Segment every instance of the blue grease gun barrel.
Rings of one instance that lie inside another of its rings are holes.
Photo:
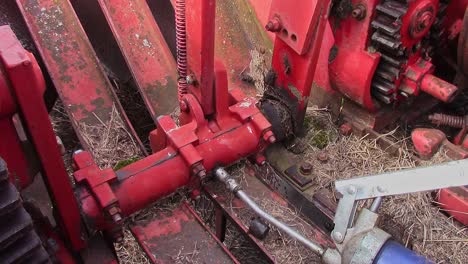
[[[435,263],[409,249],[398,243],[392,240],[388,240],[381,249],[374,261],[374,264],[396,264],[394,263],[401,264],[432,264]]]

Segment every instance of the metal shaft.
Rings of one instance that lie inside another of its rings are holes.
[[[370,209],[372,212],[377,213],[378,209],[379,209],[383,199],[383,197],[376,197],[373,201],[372,205],[371,205]]]
[[[303,236],[295,230],[266,212],[255,203],[244,191],[240,189],[240,185],[222,168],[218,168],[215,170],[216,178],[217,179],[226,184],[227,188],[232,192],[255,212],[259,216],[274,226],[294,239],[298,241],[311,250],[321,256],[324,254],[325,250],[322,246],[317,243],[310,240]]]

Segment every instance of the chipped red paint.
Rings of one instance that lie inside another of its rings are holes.
[[[119,104],[110,84],[80,23],[69,1],[39,0],[16,0],[36,45],[43,59],[52,80],[68,113],[83,146],[87,144],[80,136],[82,132],[82,125],[94,126],[110,120],[114,105],[131,135],[133,141],[140,142]]]
[[[421,90],[444,102],[448,103],[452,101],[456,95],[458,91],[457,86],[447,82],[431,74],[426,74],[422,79],[420,84]]]
[[[272,4],[270,15],[270,20],[277,19],[283,22],[282,28],[276,35],[274,46],[272,62],[272,67],[277,75],[276,86],[287,91],[292,100],[297,106],[293,114],[293,118],[297,124],[294,133],[299,134],[301,133],[306,110],[320,53],[321,53],[322,38],[328,21],[328,16],[330,1],[298,1],[289,2],[285,5],[286,2],[279,0],[274,0]],[[293,20],[298,17],[298,21],[306,21],[304,25]]]
[[[441,145],[446,139],[446,135],[441,131],[436,129],[417,128],[412,133],[411,138],[416,150],[422,159],[431,159],[434,155],[439,149]]]
[[[322,63],[329,63],[329,67],[328,71],[332,87],[339,91],[353,101],[370,111],[375,111],[376,107],[371,97],[371,82],[381,56],[377,53],[369,53],[367,50],[367,43],[371,33],[371,22],[374,16],[375,5],[377,4],[378,0],[371,0],[363,2],[366,7],[366,17],[362,20],[356,20],[351,15],[341,20],[337,18],[338,21],[329,21],[333,25],[339,25],[334,31],[336,50],[329,52],[333,54]],[[356,71],[356,65],[359,65],[359,71]]]
[[[468,186],[463,186],[457,187],[452,188],[442,189],[439,191],[438,200],[438,204],[449,214],[454,218],[466,226],[468,225]]]
[[[239,91],[232,91],[229,98],[226,86],[216,86],[225,92],[218,91],[219,101],[227,104],[217,104],[218,117],[209,123],[205,120],[200,106],[194,98],[188,95],[184,97],[193,99],[188,101],[189,116],[181,116],[180,127],[167,115],[158,119],[158,129],[153,132],[151,138],[153,149],[155,153],[116,172],[117,180],[110,185],[117,199],[123,216],[128,216],[160,198],[173,192],[177,189],[188,184],[191,177],[196,177],[200,171],[210,171],[218,164],[229,165],[241,159],[258,153],[271,143],[267,132],[271,129],[270,125],[255,105],[255,99],[246,97]],[[99,195],[85,195],[80,198],[83,212],[95,225],[99,229],[106,229],[107,225],[102,213],[102,209],[96,199]],[[86,178],[85,172],[76,171],[75,178]],[[92,185],[83,185],[87,189],[92,188]],[[92,175],[97,176],[102,175],[98,172]],[[229,108],[227,102],[231,102]]]
[[[37,62],[31,53],[28,52],[23,48],[11,29],[7,25],[0,28],[0,58],[5,74],[8,78],[12,95],[14,95],[18,111],[21,115],[24,126],[28,133],[33,144],[42,166],[43,176],[44,180],[48,187],[57,215],[56,219],[62,229],[63,234],[69,241],[74,250],[82,249],[85,245],[81,233],[81,220],[79,210],[68,175],[66,171],[53,129],[49,119],[49,115],[44,102],[42,99],[45,91],[45,82]],[[0,153],[3,155],[8,155],[8,153]]]
[[[154,120],[160,115],[172,113],[177,103],[177,75],[175,61],[163,36],[145,0],[98,0],[100,6],[107,20],[124,56],[138,88],[143,98],[150,113]]]
[[[239,263],[230,253],[224,244],[220,242],[194,211],[185,202],[177,208],[169,212],[161,212],[151,221],[140,221],[131,226],[131,230],[139,243],[153,263],[174,263],[174,258],[178,256],[183,256],[197,251],[197,255],[187,256],[195,262],[215,264],[234,263]]]

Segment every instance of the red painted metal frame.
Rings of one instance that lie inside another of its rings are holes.
[[[270,21],[277,19],[281,22],[280,32],[276,33],[272,62],[272,67],[277,75],[276,85],[287,91],[293,100],[297,101],[298,105],[297,111],[293,117],[299,125],[294,132],[299,133],[302,127],[305,114],[319,55],[321,51],[322,37],[328,20],[328,16],[330,5],[330,1],[298,1],[289,1],[285,7],[284,1],[278,0],[274,0],[271,5]],[[306,21],[311,21],[302,25],[302,22],[293,24],[294,20],[286,20],[286,18],[297,18],[297,12],[301,13],[300,17],[307,18]],[[287,32],[288,38],[286,43],[283,39],[287,36],[282,32]],[[298,44],[292,39],[292,34],[295,34],[295,38]],[[281,24],[284,19],[285,26]]]
[[[22,149],[22,145],[17,133],[13,120],[12,121],[13,116],[7,116],[0,117],[0,128],[2,139],[0,145],[0,156],[2,156],[9,165],[10,171],[13,171],[10,175],[12,182],[18,182],[19,187],[22,189],[26,187],[33,182],[33,176],[28,169],[29,167],[28,161],[26,156]],[[1,87],[5,77],[0,72],[0,85]],[[6,91],[8,94],[3,91],[0,91],[1,96],[8,96],[10,92]],[[2,115],[6,113],[3,111]],[[12,111],[11,114],[15,114]]]
[[[11,173],[10,175],[12,182],[18,182],[20,188],[23,188],[29,185],[33,181],[33,176],[29,170],[28,161],[25,153],[23,152],[20,138],[15,127],[14,116],[17,111],[17,106],[13,97],[12,96],[10,86],[7,79],[6,73],[0,70],[0,131],[2,131],[2,140],[0,146],[0,154],[6,161],[10,168]]]
[[[216,1],[194,0],[187,0],[186,2],[187,10],[186,8],[187,50],[187,56],[191,73],[197,80],[195,84],[189,87],[190,91],[199,101],[205,115],[209,115],[213,114],[215,110],[214,103],[214,70],[215,48],[215,27]]]
[[[440,190],[438,196],[438,203],[440,207],[441,207],[450,215],[455,219],[462,223],[463,225],[468,226],[468,186],[461,186],[463,187],[458,187],[443,189]]]
[[[255,100],[243,97],[238,92],[230,97],[235,103],[229,107],[229,116],[210,123],[206,122],[199,107],[191,111],[200,113],[198,120],[194,117],[191,121],[180,127],[176,126],[174,121],[167,115],[158,120],[158,127],[152,141],[154,150],[161,150],[116,172],[116,178],[110,175],[109,182],[100,182],[86,185],[88,190],[81,193],[80,199],[84,214],[99,228],[106,229],[114,224],[109,218],[105,218],[102,212],[109,204],[99,203],[100,200],[112,201],[114,194],[118,203],[123,216],[127,216],[162,197],[171,193],[180,187],[187,185],[192,175],[196,175],[205,170],[209,171],[216,165],[228,165],[242,158],[253,155],[259,152],[270,143],[269,124],[260,112],[255,106]],[[79,170],[74,174],[77,180],[87,179],[87,183],[96,182],[93,178],[99,178],[111,172],[96,170],[95,165],[81,162],[86,152],[76,154],[74,158]],[[111,187],[112,193],[108,192],[106,185]],[[105,193],[95,187],[102,186]],[[198,126],[195,120],[201,121],[202,125]],[[235,102],[237,96],[242,99]]]
[[[177,208],[169,212],[162,212],[151,221],[136,222],[131,228],[132,232],[153,263],[174,263],[174,256],[188,254],[196,250],[200,250],[199,254],[192,256],[194,261],[205,263],[239,263],[222,242],[218,240],[208,227],[204,223],[188,204],[184,202]]]
[[[331,20],[331,25],[338,25],[334,29],[335,44],[337,48],[332,52],[336,52],[335,56],[330,55],[330,59],[328,71],[330,79],[331,86],[358,104],[371,111],[375,111],[377,108],[371,96],[371,84],[373,76],[380,59],[380,54],[376,53],[371,53],[367,51],[368,40],[370,39],[371,29],[370,24],[374,16],[375,8],[379,1],[375,0],[370,0],[362,3],[366,8],[366,15],[361,21],[349,16],[343,19],[336,19],[337,21]],[[359,70],[355,70],[357,65],[359,65]]]
[[[35,1],[25,0],[16,0],[40,54],[43,59],[54,85],[58,92],[83,147],[87,148],[87,142],[82,139],[83,126],[96,126],[109,121],[115,108],[124,123],[126,130],[130,132],[128,136],[135,142],[138,142],[143,150],[141,143],[123,111],[108,79],[102,68],[88,39],[69,1],[39,0]]]
[[[157,129],[149,135],[153,154],[114,173],[111,169],[100,171],[87,152],[77,153],[74,157],[76,167],[75,180],[84,187],[80,195],[83,212],[96,228],[114,233],[121,223],[122,216],[127,216],[164,196],[174,192],[177,188],[187,185],[192,180],[191,187],[196,188],[209,170],[213,169],[216,165],[228,165],[242,158],[260,154],[267,145],[275,141],[270,124],[256,106],[256,100],[245,96],[239,89],[228,92],[228,79],[226,70],[222,64],[213,62],[212,74],[213,78],[212,85],[199,86],[204,92],[197,94],[184,94],[182,103],[187,107],[182,109],[179,120],[180,126],[169,116],[163,116],[157,119]],[[206,90],[212,90],[212,97],[208,99],[213,103],[214,111],[210,119],[206,119],[206,114],[202,108],[202,99],[195,96],[207,95]],[[210,6],[214,12],[215,0],[203,0],[192,4],[202,7]],[[203,54],[201,60],[213,60],[213,56],[205,54],[213,54],[214,45],[204,44],[200,46],[213,50]],[[214,20],[208,20],[203,26],[215,28]],[[188,35],[192,35],[192,31],[200,30],[193,27],[188,27]],[[214,38],[203,38],[201,42],[214,42]],[[191,24],[197,23],[192,19]]]
[[[145,0],[98,0],[99,4],[107,20],[124,56],[138,88],[152,117],[155,121],[159,115],[173,113],[177,100],[177,74],[175,61],[154,18]]]
[[[50,191],[51,197],[57,210],[57,221],[62,229],[64,235],[76,251],[84,247],[84,243],[81,232],[81,220],[78,205],[69,179],[64,166],[58,144],[49,119],[48,112],[42,99],[45,91],[45,83],[38,65],[32,54],[26,51],[8,26],[0,27],[0,56],[4,69],[5,73],[9,80],[11,91],[15,99],[14,103],[16,104],[23,120],[27,131],[34,146],[42,165],[43,177]]]
[[[249,96],[254,96],[257,92],[255,88],[252,84],[242,81],[242,75],[249,67],[251,60],[251,51],[256,50],[265,50],[268,55],[272,46],[268,35],[263,28],[263,25],[259,23],[252,9],[258,3],[252,3],[248,0],[236,0],[234,1],[217,1],[215,21],[216,27],[214,40],[215,40],[214,51],[216,60],[220,61],[225,65],[228,76],[229,87],[240,89]],[[200,1],[194,1],[194,5],[188,5],[187,19],[190,19],[190,15],[196,14],[193,10],[198,7]],[[188,33],[188,47],[194,45]],[[170,0],[174,7],[175,0]],[[188,0],[187,4],[192,3],[193,0]],[[202,41],[195,38],[196,42]],[[198,15],[196,15],[195,19],[199,19]],[[201,36],[203,40],[207,36]],[[190,62],[194,61],[189,58]],[[268,12],[268,9],[263,10]]]

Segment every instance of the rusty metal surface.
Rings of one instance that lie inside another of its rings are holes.
[[[306,192],[308,187],[300,189],[300,187],[293,183],[293,179],[287,179],[287,170],[289,167],[286,162],[281,162],[281,159],[285,159],[290,155],[287,155],[286,150],[281,150],[280,147],[275,145],[268,149],[266,153],[267,159],[272,164],[259,167],[256,167],[256,174],[262,181],[282,195],[288,202],[298,208],[295,208],[311,223],[313,223],[324,232],[332,231],[333,225],[333,216],[328,210],[324,210],[320,203],[316,201]],[[276,171],[283,171],[284,174],[279,173]],[[294,160],[289,161],[293,162]]]
[[[214,263],[218,264],[225,263],[238,263],[238,261],[229,253],[227,249],[203,223],[193,210],[185,203],[170,212],[161,212],[152,221],[135,223],[131,228],[132,232],[153,263],[174,263],[178,261],[194,263]]]
[[[139,141],[122,110],[119,102],[116,98],[111,86],[79,21],[69,1],[37,0],[16,0],[44,63],[69,115],[83,146],[87,147],[80,135],[83,131],[82,125],[92,126],[101,125],[109,121],[115,108],[121,117],[128,132],[129,140]]]
[[[156,120],[157,116],[170,113],[175,109],[177,101],[176,97],[177,81],[176,67],[174,59],[154,18],[145,0],[98,0],[100,6],[118,43],[139,90],[153,119]]]
[[[272,43],[262,25],[258,21],[254,11],[247,0],[236,0],[234,1],[217,1],[216,20],[216,32],[215,57],[223,62],[228,73],[230,88],[240,88],[249,94],[255,94],[255,88],[250,84],[246,83],[241,80],[241,72],[248,67],[251,60],[250,52],[255,49],[263,49],[270,50],[272,47]],[[266,57],[270,57],[268,52]]]

